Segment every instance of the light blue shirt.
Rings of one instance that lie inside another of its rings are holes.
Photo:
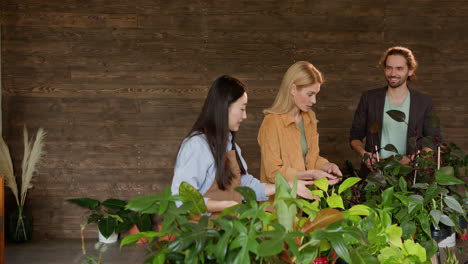
[[[401,105],[396,105],[392,104],[387,95],[385,98],[384,113],[383,119],[381,139],[381,145],[380,156],[384,158],[397,154],[396,153],[387,151],[382,148],[389,144],[393,144],[401,155],[406,155],[407,145],[407,134],[409,118],[410,98],[410,93],[408,93],[407,97]],[[390,110],[398,110],[405,113],[405,122],[398,122],[392,119],[386,112]]]
[[[181,182],[185,181],[191,185],[203,195],[207,192],[215,180],[216,171],[214,158],[211,152],[205,135],[203,134],[184,139],[178,154],[171,188],[172,194],[178,194],[178,190]],[[241,177],[241,186],[246,186],[252,188],[256,194],[257,200],[264,201],[268,199],[268,198],[265,194],[266,183],[262,183],[256,178],[249,174],[243,174]],[[247,165],[241,154],[241,150],[236,143],[235,147],[242,163],[247,172]],[[230,151],[233,147],[231,142],[232,136],[230,133],[226,151]],[[209,199],[205,197],[205,205]]]

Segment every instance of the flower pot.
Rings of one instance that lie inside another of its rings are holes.
[[[99,232],[99,242],[100,242],[104,243],[109,244],[117,242],[118,238],[118,233],[117,235],[114,231],[108,238],[106,238],[100,233],[102,232]]]
[[[450,226],[445,225],[441,223],[439,223],[439,225],[440,229],[437,229],[433,226],[431,226],[431,234],[433,239],[437,242],[439,242],[450,236],[453,232]]]
[[[136,234],[140,232],[137,226],[135,225],[133,225],[129,230],[129,234],[131,235]],[[147,238],[142,238],[137,241],[137,244],[147,243],[148,242]]]
[[[10,240],[14,242],[24,242],[28,241],[32,239],[33,225],[33,219],[32,214],[26,207],[18,206],[11,214],[9,217],[9,225],[8,232]]]
[[[438,247],[440,248],[451,247],[455,247],[456,243],[456,236],[455,232],[449,236],[442,240],[443,241],[438,242]]]

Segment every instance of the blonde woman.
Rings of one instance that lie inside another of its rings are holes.
[[[264,111],[265,116],[259,131],[258,140],[261,151],[261,182],[274,183],[276,173],[280,172],[287,181],[293,180],[297,175],[299,179],[316,180],[325,176],[329,179],[330,184],[336,184],[340,179],[332,174],[343,176],[338,166],[319,155],[319,136],[317,130],[317,119],[311,107],[317,103],[317,95],[324,80],[322,75],[310,62],[300,61],[292,65],[285,74],[273,105]]]

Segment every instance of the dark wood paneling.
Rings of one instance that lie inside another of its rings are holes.
[[[251,173],[258,176],[260,164],[257,133],[263,118],[262,110],[270,106],[274,99],[283,74],[295,60],[309,60],[324,73],[326,80],[319,95],[316,109],[319,125],[321,155],[342,166],[346,160],[359,162],[348,146],[348,134],[354,112],[362,92],[385,84],[378,62],[382,52],[391,45],[410,46],[419,61],[418,81],[410,85],[432,96],[440,117],[444,139],[457,143],[468,153],[467,71],[468,65],[467,38],[468,8],[465,1],[420,0],[411,2],[401,0],[377,4],[373,1],[326,0],[310,1],[166,1],[144,0],[126,1],[24,0],[4,0],[1,5],[3,131],[18,169],[22,153],[22,128],[25,123],[32,132],[42,125],[47,131],[46,155],[28,197],[28,203],[33,210],[37,237],[79,237],[79,223],[84,221],[85,210],[69,204],[65,199],[85,196],[103,199],[111,197],[126,199],[159,191],[170,185],[176,152],[181,141],[195,120],[212,81],[221,74],[232,74],[248,84],[249,99],[248,118],[242,125],[238,138]],[[86,235],[95,235],[96,227],[92,225]]]

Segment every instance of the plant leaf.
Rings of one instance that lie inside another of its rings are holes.
[[[97,208],[100,204],[101,203],[97,200],[89,198],[77,198],[73,199],[68,199],[67,201],[71,202],[78,205],[79,206],[93,210]]]
[[[392,144],[387,144],[384,148],[386,151],[393,152],[398,154],[398,151],[396,147]]]
[[[179,193],[183,198],[184,202],[191,202],[192,204],[190,210],[193,214],[199,215],[205,213],[207,210],[203,196],[192,186],[188,183],[186,182],[182,182],[179,187]]]
[[[449,166],[447,166],[439,169],[435,174],[436,180],[438,184],[443,185],[452,185],[461,184],[465,183],[463,181],[459,179],[454,177],[454,171],[453,167]]]
[[[397,110],[390,110],[386,112],[392,119],[398,122],[405,122],[406,116],[404,112]]]
[[[323,191],[326,192],[328,191],[328,185],[329,187],[328,179],[325,177],[319,179],[314,181],[314,185],[316,186]]]
[[[251,204],[254,203],[256,204],[257,202],[256,194],[255,193],[251,188],[243,186],[240,186],[235,188],[235,190],[241,194],[245,200],[246,202]]]
[[[344,182],[340,184],[338,191],[338,194],[340,194],[356,184],[357,182],[361,181],[361,178],[355,177],[349,177],[351,178],[347,178]]]
[[[376,257],[371,254],[363,248],[359,248],[355,249],[354,248],[350,250],[350,255],[352,262],[350,263],[357,263],[374,264],[378,264],[380,263]]]
[[[365,205],[361,204],[356,204],[358,205],[355,205],[348,210],[350,215],[368,216],[372,211],[373,210],[369,207]]]
[[[443,189],[439,186],[436,184],[434,183],[430,185],[429,186],[427,190],[424,194],[424,197],[423,204],[426,205],[433,199],[439,195],[442,191]]]
[[[435,209],[430,211],[430,216],[431,214],[434,223],[438,226],[438,225],[443,214],[442,213],[440,210],[435,210]]]
[[[100,232],[106,239],[110,237],[115,230],[117,225],[117,221],[115,218],[111,217],[103,217],[105,218],[101,218],[98,224],[98,228]]]
[[[451,227],[455,226],[454,222],[446,215],[443,214],[440,219],[440,222],[448,226],[452,226]]]
[[[462,214],[466,214],[466,213],[463,209],[459,202],[454,198],[451,196],[446,196],[444,199],[444,201],[448,207],[449,207],[453,210],[457,212]]]
[[[121,249],[124,245],[129,245],[134,244],[139,240],[142,238],[147,238],[148,240],[148,242],[152,242],[155,237],[159,237],[165,235],[167,235],[166,234],[158,232],[150,231],[146,232],[141,232],[136,234],[125,236],[127,237],[123,238],[120,244]]]
[[[344,207],[343,200],[341,196],[335,193],[332,194],[332,195],[326,198],[327,204],[328,204],[330,208],[340,208],[344,209]]]
[[[336,209],[330,208],[326,208],[319,211],[314,221],[304,224],[303,229],[302,227],[302,232],[307,233],[309,233],[315,230],[315,229],[327,227],[327,226],[344,219],[343,213],[340,211]]]
[[[104,207],[115,210],[121,210],[125,209],[126,203],[125,201],[118,199],[106,199],[102,204]]]
[[[407,221],[403,221],[405,222],[402,222],[400,226],[401,226],[402,230],[403,237],[404,239],[408,239],[413,237],[416,231],[416,226],[414,222]]]

